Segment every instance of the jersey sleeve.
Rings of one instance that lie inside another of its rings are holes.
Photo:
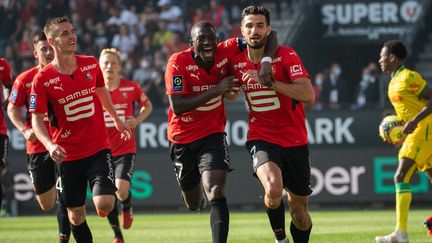
[[[4,76],[2,82],[5,86],[11,85],[12,84],[11,69],[9,64],[7,63],[9,62],[4,61],[4,68],[3,73],[4,71]]]
[[[231,55],[231,57],[241,52],[247,48],[247,45],[244,39],[245,38],[231,38],[227,40],[223,42],[222,42],[218,45],[218,49],[221,51],[222,51],[227,54]]]
[[[286,71],[289,77],[289,80],[294,80],[300,78],[308,78],[310,77],[301,60],[297,53],[291,48],[290,47],[287,51],[283,50],[283,51],[279,50],[278,52],[281,53],[282,59],[284,62],[283,64]]]
[[[35,113],[40,113],[45,114],[47,111],[48,103],[48,99],[47,95],[46,90],[41,79],[41,76],[39,72],[34,78],[33,81],[30,97],[29,111]]]
[[[21,81],[21,77],[19,75],[14,82],[13,85],[10,95],[8,99],[9,103],[10,103],[18,107],[22,107],[25,106],[26,95],[26,91],[24,83]]]
[[[148,101],[148,97],[144,94],[140,86],[136,83],[135,84],[135,91],[134,100],[139,103],[139,104],[141,107],[145,105]]]
[[[406,79],[406,86],[408,90],[408,91],[412,92],[418,96],[423,90],[427,84],[426,82],[419,73],[413,71],[408,73],[408,77]]]
[[[169,58],[166,69],[165,75],[166,93],[167,95],[178,94],[187,94],[185,69],[180,61],[182,61],[176,53]]]

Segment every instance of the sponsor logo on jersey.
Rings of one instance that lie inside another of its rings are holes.
[[[45,87],[49,87],[50,85],[57,84],[59,81],[60,83],[60,77],[56,77],[54,78],[53,78],[46,82],[44,84]]]
[[[280,62],[282,58],[280,57],[278,57],[274,59],[273,58],[272,63]],[[291,52],[290,54],[292,54]],[[295,54],[295,53],[294,52],[294,54]]]
[[[186,70],[189,71],[194,71],[198,70],[199,67],[196,65],[188,65],[187,67],[186,65]]]
[[[88,65],[80,68],[81,72],[84,72],[95,68],[96,66],[96,64],[91,64],[93,65]]]
[[[92,88],[87,88],[80,91],[74,93],[58,100],[59,105],[60,104],[64,104],[70,101],[72,101],[82,97],[86,96],[95,92],[95,87],[90,87]]]
[[[173,91],[183,91],[183,76],[181,75],[175,75],[172,77],[173,87]]]
[[[26,89],[27,88],[31,88],[32,84],[33,83],[29,82],[25,84]]]
[[[290,72],[292,76],[295,76],[303,74],[303,71],[302,66],[297,64],[298,65],[294,65],[290,66]]]
[[[174,64],[171,66],[176,69],[177,72],[179,67],[179,66]]]
[[[194,86],[192,87],[194,92],[206,91],[216,86],[214,85],[203,85],[199,86]]]
[[[30,97],[30,103],[29,108],[33,110],[34,109],[36,109],[36,94],[31,94]]]
[[[18,91],[14,88],[12,88],[10,96],[11,100],[15,103],[18,95]]]
[[[225,57],[222,61],[216,64],[217,68],[220,68],[224,65],[228,63],[228,59],[226,58]]]
[[[245,67],[246,67],[247,63],[248,62],[240,62],[238,63],[233,66],[234,70],[241,69]]]
[[[71,135],[71,131],[70,130],[66,130],[63,134],[59,135],[62,137],[60,138],[66,138],[70,136]]]
[[[185,116],[187,117],[181,117],[181,121],[186,122],[192,122],[193,121],[193,117],[189,116]]]
[[[122,92],[122,96],[123,98],[127,98],[128,96],[126,92]]]
[[[135,88],[133,87],[123,87],[119,88],[119,91],[134,91]]]

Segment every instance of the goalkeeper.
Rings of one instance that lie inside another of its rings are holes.
[[[396,191],[396,226],[394,231],[388,235],[384,236],[378,236],[375,238],[376,242],[386,242],[393,243],[408,242],[407,225],[408,213],[412,197],[410,183],[413,174],[417,171],[425,171],[429,176],[432,168],[432,116],[430,116],[432,109],[432,101],[431,97],[432,91],[420,74],[405,67],[404,60],[407,55],[406,47],[399,41],[394,40],[385,42],[381,50],[379,61],[382,71],[391,74],[391,79],[388,89],[388,95],[397,115],[402,118],[406,122],[402,131],[407,136],[399,151],[398,158],[399,160],[398,167],[394,176],[394,180]]]

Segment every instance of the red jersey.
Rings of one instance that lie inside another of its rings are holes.
[[[126,121],[127,116],[134,116],[134,106],[136,102],[140,108],[144,106],[148,101],[148,98],[142,91],[138,83],[129,80],[121,79],[119,87],[114,90],[110,92],[111,98],[115,108],[116,112],[121,120]],[[107,127],[110,142],[111,146],[112,155],[117,156],[126,154],[131,153],[136,153],[136,147],[135,134],[133,130],[131,134],[132,136],[130,140],[125,141],[121,138],[121,134],[116,128],[113,120],[105,110],[104,114],[106,127]]]
[[[11,71],[10,66],[6,61],[4,58],[0,58],[0,79],[2,83],[6,86],[12,84]],[[3,107],[3,96],[2,98],[3,93],[2,86],[0,89],[0,133],[2,135],[6,135],[7,133],[7,129],[3,110],[1,107]]]
[[[243,73],[249,70],[260,70],[260,64],[256,65],[248,60],[246,52],[239,54],[232,59],[232,69],[235,75],[240,81],[242,89],[245,94],[249,109],[249,115],[248,119],[249,127],[247,140],[262,140],[285,147],[290,147],[303,145],[307,144],[307,133],[305,121],[305,116],[303,104],[272,89],[262,86],[256,81],[246,82],[241,79]],[[288,83],[295,79],[309,77],[308,73],[304,67],[301,60],[293,49],[288,47],[280,46],[277,51],[273,59],[272,65],[273,75],[276,80],[281,82]]]
[[[104,87],[104,80],[96,58],[89,56],[77,56],[76,55],[77,68],[72,75],[60,74],[50,63],[45,67],[35,76],[30,97],[30,112],[44,113],[48,112],[50,118],[51,134],[53,142],[65,148],[67,155],[66,161],[83,159],[104,149],[110,148],[103,116],[103,110],[102,105],[96,92],[96,87]]]
[[[8,99],[10,103],[18,107],[25,107],[27,112],[26,111],[25,126],[28,128],[32,128],[31,121],[31,114],[29,111],[30,94],[32,85],[33,77],[39,72],[38,67],[34,67],[18,75],[14,82],[9,99]],[[27,154],[41,153],[46,151],[46,149],[42,143],[38,139],[34,142],[29,142],[31,141],[26,140],[26,150]],[[45,125],[49,131],[49,126],[47,116],[44,117]]]
[[[165,81],[168,95],[172,95],[179,94],[189,96],[193,96],[207,91],[219,83],[227,74],[229,70],[229,59],[241,51],[239,40],[236,38],[232,38],[224,42],[219,43],[215,51],[214,64],[208,71],[198,66],[193,59],[193,48],[188,49],[174,54],[169,58],[165,74]],[[171,142],[181,144],[190,143],[199,139],[215,133],[224,132],[226,121],[226,117],[224,107],[223,96],[221,95],[212,99],[201,106],[193,110],[176,116],[170,107],[168,111],[168,138]]]

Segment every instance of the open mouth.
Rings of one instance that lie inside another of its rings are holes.
[[[205,47],[202,52],[204,57],[207,58],[212,58],[214,53],[214,49],[211,47]]]

